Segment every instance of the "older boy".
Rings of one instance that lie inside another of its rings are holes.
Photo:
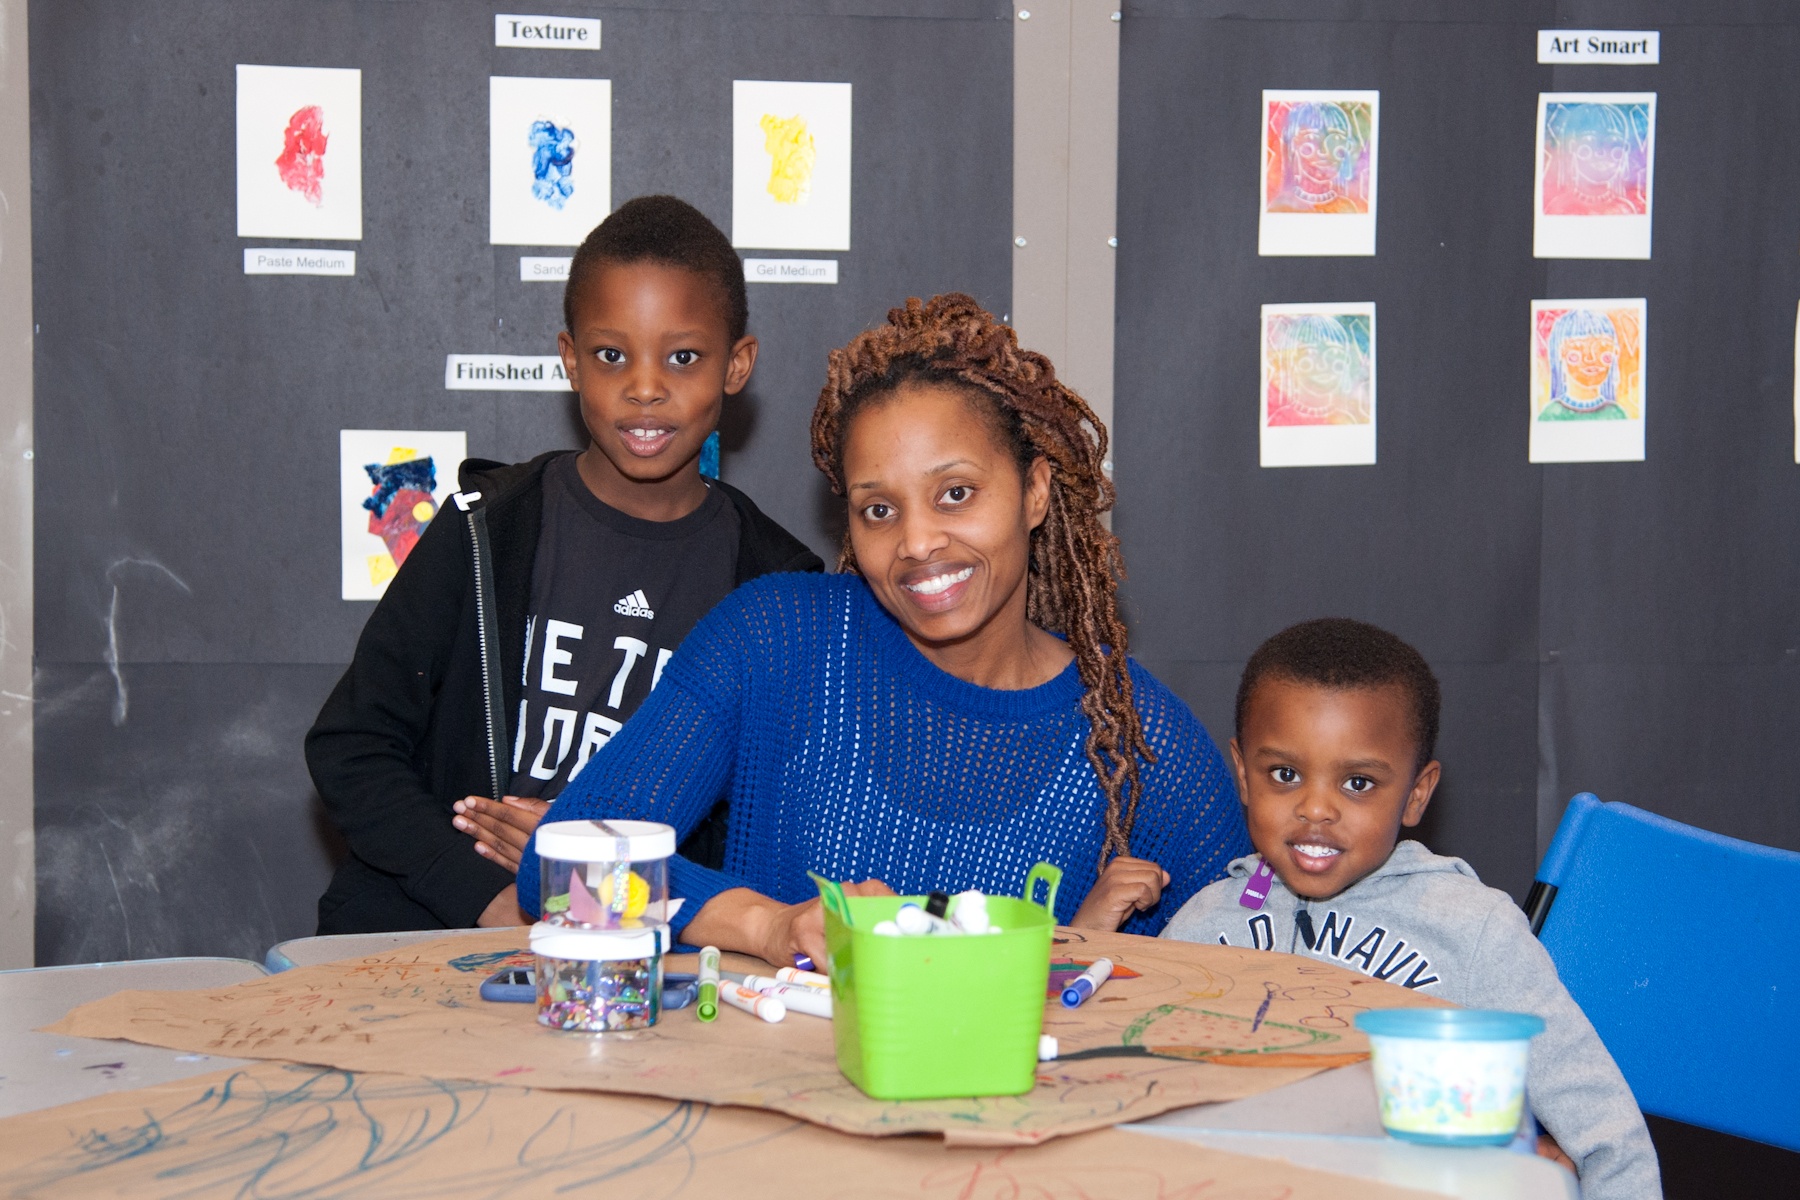
[[[820,560],[734,488],[699,474],[699,456],[724,400],[746,386],[756,359],[741,261],[724,234],[696,209],[669,195],[627,202],[588,236],[571,261],[560,349],[590,441],[585,451],[552,453],[512,466],[476,460],[463,464],[460,497],[432,521],[371,616],[349,667],[307,736],[306,755],[316,786],[350,851],[319,904],[320,934],[521,923],[513,876],[520,850],[549,802],[623,724],[657,683],[668,658],[700,617],[738,584],[769,572],[823,569]],[[689,841],[683,851],[704,861],[710,851]]]
[[[1655,1149],[1628,1086],[1518,909],[1504,892],[1483,886],[1466,862],[1433,854],[1415,840],[1396,843],[1401,826],[1417,826],[1439,781],[1440,765],[1433,757],[1439,721],[1439,686],[1421,655],[1392,634],[1350,619],[1324,619],[1293,626],[1265,642],[1248,661],[1238,692],[1231,754],[1251,840],[1260,853],[1232,862],[1227,878],[1198,892],[1172,919],[1162,936],[1259,948],[1316,958],[1464,1005],[1534,1013],[1547,1022],[1531,1053],[1527,1095],[1534,1114],[1550,1135],[1539,1152],[1572,1160],[1587,1200],[1661,1196]]]

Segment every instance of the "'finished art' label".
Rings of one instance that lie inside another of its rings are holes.
[[[448,390],[522,391],[569,391],[571,386],[558,356],[526,356],[491,354],[451,354],[446,356],[445,386]]]

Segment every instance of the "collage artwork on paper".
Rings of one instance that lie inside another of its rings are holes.
[[[495,245],[576,246],[611,212],[611,83],[607,79],[490,77],[489,144],[490,242]]]
[[[1372,256],[1375,252],[1379,109],[1378,91],[1265,90],[1262,94],[1259,254],[1265,256]]]
[[[467,456],[467,437],[464,431],[340,430],[340,483],[342,600],[378,600],[442,504],[457,489],[456,469]]]
[[[1260,465],[1264,467],[1366,465],[1376,463],[1375,305],[1371,303],[1263,305],[1261,321]]]
[[[850,250],[852,84],[840,83],[734,80],[733,89],[732,145],[733,163],[731,239],[739,248],[838,251]]]
[[[237,236],[357,241],[362,237],[361,70],[238,64],[236,68]]]
[[[1532,302],[1530,461],[1536,463],[1620,461],[1642,461],[1645,457],[1646,366],[1645,361],[1646,300],[1640,299],[1546,300]]]
[[[1650,259],[1656,93],[1545,93],[1538,97],[1534,194],[1534,255],[1539,258]]]

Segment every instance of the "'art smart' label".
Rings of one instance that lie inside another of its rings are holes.
[[[495,14],[495,46],[511,48],[597,50],[601,49],[601,23],[600,19],[514,14]]]
[[[1550,29],[1538,31],[1538,63],[1543,64],[1581,63],[1623,65],[1659,64],[1660,36],[1659,31]]]

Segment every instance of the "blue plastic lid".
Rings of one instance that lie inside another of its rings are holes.
[[[1528,1039],[1543,1031],[1546,1023],[1538,1016],[1495,1010],[1449,1008],[1400,1008],[1364,1011],[1355,1016],[1355,1026],[1368,1035],[1456,1041],[1499,1041]]]

